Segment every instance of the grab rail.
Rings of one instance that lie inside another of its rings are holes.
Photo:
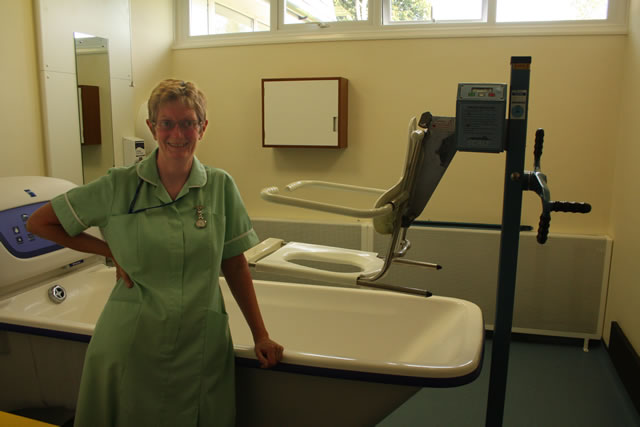
[[[409,197],[406,193],[401,194],[397,200],[392,201],[381,207],[369,209],[360,209],[325,203],[281,195],[278,187],[267,187],[261,191],[260,196],[265,200],[276,203],[294,206],[360,218],[372,218],[391,214],[397,205]],[[304,186],[317,186],[338,189],[383,194],[384,190],[320,181],[297,181],[286,186],[289,191],[293,191]]]
[[[374,188],[350,185],[346,184],[322,181],[314,180],[300,180],[289,184],[285,188],[289,191],[294,191],[300,188],[312,186],[319,187],[339,189],[346,190],[380,194],[384,193],[386,190]]]

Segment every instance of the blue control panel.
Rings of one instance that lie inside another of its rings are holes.
[[[26,229],[26,223],[30,215],[41,206],[48,202],[45,201],[6,210],[0,212],[0,241],[5,248],[13,255],[18,258],[30,258],[57,250],[63,247],[48,240],[41,238],[30,233]]]

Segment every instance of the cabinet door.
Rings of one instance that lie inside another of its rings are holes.
[[[347,124],[347,80],[343,78],[319,78],[315,79],[263,79],[263,147],[321,147],[344,148],[347,144],[346,138]]]
[[[82,144],[89,145],[94,145],[101,144],[101,126],[100,109],[99,86],[79,85],[80,117],[80,123],[82,138]]]

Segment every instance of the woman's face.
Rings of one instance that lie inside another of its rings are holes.
[[[151,123],[148,119],[147,123],[155,139],[158,143],[159,152],[159,156],[166,160],[191,160],[194,154],[197,143],[202,138],[208,122],[199,123],[196,112],[191,108],[178,101],[173,101],[160,104],[155,123]]]

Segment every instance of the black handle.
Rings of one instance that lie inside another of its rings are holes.
[[[540,244],[544,244],[547,240],[550,225],[551,215],[543,212],[540,217],[537,238],[537,242]]]
[[[535,137],[534,153],[534,157],[538,162],[542,154],[543,145],[544,137],[544,130],[539,128],[536,132]]]
[[[575,202],[561,201],[555,201],[551,203],[551,211],[561,212],[580,213],[589,213],[591,210],[591,205],[588,203]]]
[[[425,129],[428,129],[433,117],[431,113],[429,112],[423,112],[419,120],[418,125],[419,126]]]

